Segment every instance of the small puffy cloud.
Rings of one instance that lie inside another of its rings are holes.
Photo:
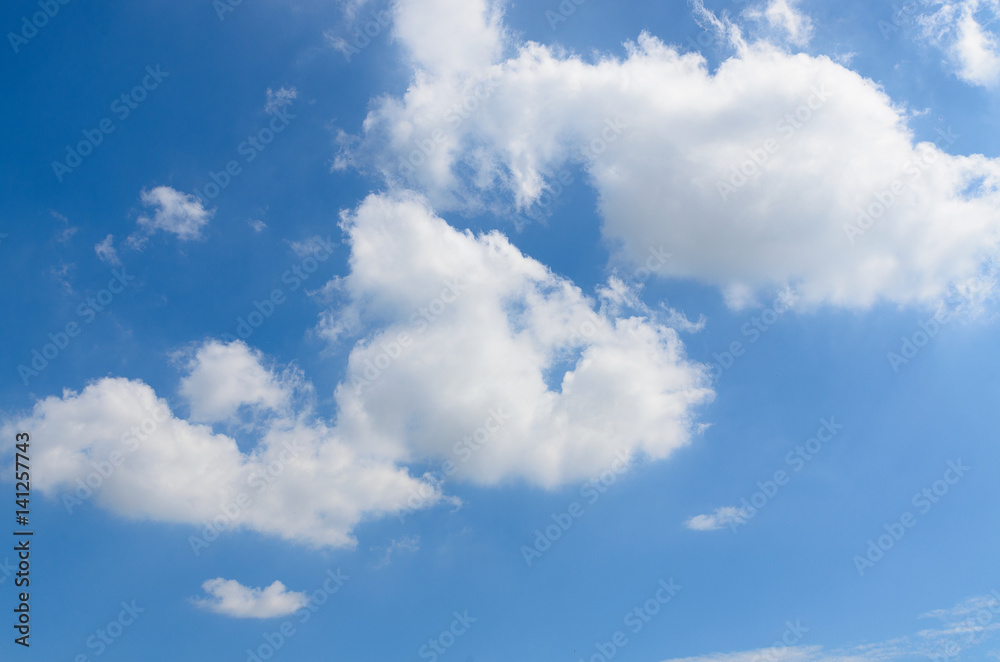
[[[284,409],[290,402],[293,384],[283,383],[275,374],[263,367],[261,353],[250,349],[242,340],[227,344],[216,341],[209,341],[198,348],[187,367],[189,372],[181,381],[179,392],[189,403],[192,421],[209,423],[233,420],[241,407],[248,406],[255,409],[276,411]]]
[[[735,528],[735,526],[745,524],[750,516],[749,509],[738,507],[722,507],[710,514],[703,514],[695,516],[685,522],[685,526],[689,529],[697,531],[709,531],[718,530],[728,526]]]
[[[264,221],[257,219],[253,219],[248,221],[248,223],[255,232],[259,233],[266,229],[267,225]]]
[[[202,608],[215,613],[236,618],[247,618],[264,619],[286,616],[293,613],[307,604],[308,599],[305,592],[288,591],[282,582],[276,581],[264,588],[253,588],[244,586],[234,580],[216,578],[205,581],[202,586],[208,597],[194,600],[195,604]]]
[[[95,252],[101,261],[112,266],[119,266],[121,262],[113,243],[114,239],[112,234],[108,234],[105,239],[95,245]]]
[[[275,91],[270,88],[266,90],[267,98],[264,110],[268,113],[273,113],[283,106],[291,104],[293,100],[297,98],[298,94],[296,87],[293,86],[289,87],[282,87]]]
[[[170,233],[183,241],[199,239],[202,235],[202,231],[212,216],[215,210],[207,210],[197,197],[183,193],[167,186],[158,186],[150,190],[143,190],[140,196],[143,204],[153,209],[153,216],[140,216],[137,222],[140,228],[148,235],[161,231]],[[130,239],[131,244],[141,246],[145,239],[134,234]]]
[[[779,32],[788,42],[797,46],[806,46],[811,38],[814,30],[813,24],[810,18],[802,13],[798,7],[800,0],[769,0],[765,6],[748,8],[744,13],[746,17],[764,21],[768,24],[771,29]]]
[[[1000,0],[938,0],[927,3],[932,8],[918,18],[922,31],[922,37],[930,44],[941,49],[954,67],[958,77],[969,84],[991,88],[1000,86],[1000,37],[996,31],[987,27],[1000,20]]]

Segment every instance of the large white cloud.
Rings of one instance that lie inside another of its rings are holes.
[[[706,367],[687,360],[676,332],[640,309],[626,311],[634,298],[619,280],[603,289],[601,307],[572,284],[521,253],[497,232],[478,237],[457,230],[433,214],[420,196],[401,193],[367,198],[342,224],[351,246],[350,273],[325,288],[344,297],[342,305],[329,311],[321,328],[333,343],[363,324],[376,330],[351,349],[346,377],[337,390],[335,425],[312,413],[312,389],[299,369],[267,367],[264,356],[241,342],[205,342],[190,353],[178,390],[191,412],[188,420],[177,416],[150,386],[138,380],[109,377],[37,402],[30,412],[5,420],[3,438],[14,439],[14,430],[31,430],[39,449],[34,456],[36,487],[45,494],[87,498],[127,518],[249,529],[315,545],[353,545],[352,530],[360,520],[417,506],[430,506],[443,498],[439,484],[409,475],[407,464],[450,461],[458,478],[485,484],[518,478],[547,488],[602,472],[614,463],[637,456],[660,459],[690,441],[696,406],[712,398]],[[205,424],[239,425],[248,434],[247,447]]]
[[[378,516],[397,511],[413,493],[423,494],[422,505],[433,505],[441,495],[437,488],[409,475],[405,468],[363,452],[363,444],[346,444],[330,426],[311,414],[307,404],[297,412],[280,414],[259,423],[254,448],[242,452],[235,439],[177,417],[151,387],[139,380],[107,378],[91,383],[80,392],[70,391],[38,401],[29,413],[6,420],[1,428],[10,440],[16,430],[30,430],[35,442],[33,486],[46,495],[60,496],[71,511],[88,498],[115,513],[128,518],[183,523],[214,529],[201,540],[211,540],[221,531],[244,528],[311,545],[353,546],[352,528],[366,516]],[[194,373],[227,369],[229,364],[211,360],[213,353],[244,353],[243,361],[257,361],[257,357],[239,342],[225,347],[210,342],[198,355],[208,362],[191,366]],[[223,383],[223,375],[216,375],[216,383]]]
[[[508,60],[497,54],[490,64],[453,71],[431,57],[413,58],[414,78],[404,97],[378,99],[358,138],[343,137],[340,165],[369,163],[391,184],[423,190],[437,209],[486,207],[505,199],[523,209],[539,199],[552,182],[551,173],[574,162],[582,164],[598,192],[605,237],[633,259],[662,244],[675,256],[660,275],[695,279],[721,287],[738,306],[760,291],[791,285],[804,303],[866,307],[882,300],[900,304],[929,303],[945,296],[952,287],[978,275],[983,263],[997,254],[1000,241],[1000,163],[993,158],[949,155],[951,138],[917,144],[907,122],[907,110],[896,105],[876,84],[827,57],[790,52],[762,41],[745,44],[737,26],[703,12],[705,25],[714,25],[732,42],[735,53],[712,72],[700,54],[682,52],[646,33],[626,47],[626,56],[586,59],[548,46],[507,40]],[[486,2],[399,0],[396,35],[406,44],[419,39],[399,26],[401,17],[419,15],[429,23],[455,5],[478,7],[479,16],[493,16]],[[464,41],[455,46],[456,59],[468,51]],[[780,7],[771,14],[784,21]]]
[[[619,453],[661,459],[690,440],[694,406],[712,397],[704,366],[688,361],[676,332],[638,312],[620,314],[620,282],[602,291],[603,306],[587,298],[577,287],[519,251],[497,231],[479,237],[455,229],[433,214],[422,197],[404,193],[369,197],[343,222],[351,245],[350,274],[335,284],[347,302],[327,315],[322,327],[332,339],[342,337],[342,318],[375,324],[379,330],[351,351],[347,375],[336,396],[340,412],[339,425],[345,439],[363,440],[369,452],[376,443],[388,457],[405,461],[429,457],[454,460],[458,476],[486,484],[517,478],[548,487],[597,474],[614,463]]]

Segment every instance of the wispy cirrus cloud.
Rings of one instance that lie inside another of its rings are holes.
[[[702,514],[694,516],[685,522],[685,526],[689,529],[697,531],[708,531],[719,530],[728,527],[734,528],[738,525],[745,524],[751,514],[748,509],[739,507],[720,507],[710,514]]]

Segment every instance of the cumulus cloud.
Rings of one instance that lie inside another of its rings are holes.
[[[279,369],[242,342],[206,341],[189,353],[177,391],[191,412],[180,418],[152,388],[138,379],[106,378],[37,402],[30,412],[7,418],[0,431],[12,440],[14,429],[29,429],[53,442],[36,455],[37,487],[43,494],[60,496],[71,510],[85,497],[123,517],[255,531],[313,545],[353,546],[353,528],[362,520],[416,507],[429,507],[445,498],[438,484],[409,475],[407,465],[449,459],[457,466],[456,478],[487,485],[517,479],[549,488],[597,474],[624,458],[663,459],[697,433],[696,408],[713,397],[706,366],[688,361],[676,332],[649,312],[630,312],[625,301],[595,300],[518,250],[498,231],[479,236],[457,230],[432,213],[420,195],[371,195],[354,212],[344,214],[342,225],[351,246],[350,271],[335,289],[341,300],[324,318],[319,330],[329,337],[329,320],[348,313],[374,330],[352,347],[344,380],[335,390],[336,423],[331,425],[313,411],[313,389],[295,366]],[[248,439],[237,441],[205,424],[241,422],[249,415]],[[86,483],[92,473],[100,478],[91,498]]]
[[[929,3],[930,9],[918,18],[923,38],[943,51],[954,68],[957,76],[965,82],[983,87],[994,88],[1000,85],[1000,39],[995,31],[987,28],[1000,18],[1000,0],[941,0]]]
[[[113,234],[108,234],[105,239],[95,245],[95,252],[100,260],[112,266],[119,266],[121,262],[113,243],[114,239]]]
[[[420,69],[449,78],[456,78],[489,66],[502,54],[506,37],[502,22],[503,2],[496,0],[479,0],[468,2],[457,0],[403,0],[394,4],[393,37],[404,47],[413,63]]]
[[[254,618],[259,619],[274,618],[289,615],[306,605],[308,598],[305,592],[288,591],[282,582],[276,581],[264,588],[253,588],[242,585],[235,580],[228,580],[220,578],[206,580],[201,586],[209,597],[194,600],[195,604],[202,608],[212,612],[235,618]]]
[[[196,197],[176,190],[167,186],[158,186],[150,190],[143,190],[140,195],[141,200],[144,205],[153,209],[153,216],[140,216],[137,221],[139,228],[149,235],[161,230],[170,233],[183,241],[199,239],[202,235],[202,231],[215,211],[205,209],[201,201]],[[140,247],[146,239],[139,235],[132,235],[129,242]]]
[[[365,452],[363,443],[346,444],[336,430],[314,414],[308,404],[293,412],[269,418],[257,431],[251,448],[243,452],[232,437],[214,432],[210,427],[177,417],[165,400],[139,379],[103,378],[77,392],[72,390],[38,401],[30,412],[6,419],[0,428],[13,440],[13,430],[29,429],[52,442],[35,454],[35,485],[43,494],[60,498],[71,512],[86,498],[122,517],[188,524],[216,532],[245,529],[315,546],[354,546],[353,527],[364,518],[396,512],[414,492],[423,495],[421,505],[431,506],[441,498],[437,487],[410,476],[406,469]],[[232,358],[216,349],[199,353],[213,369],[225,370]],[[259,383],[249,389],[237,381],[236,385],[256,403]],[[192,372],[210,370],[196,363]],[[198,540],[192,538],[192,548],[200,552]],[[272,374],[268,384],[279,380]],[[245,372],[259,374],[257,368]]]
[[[890,99],[878,85],[828,57],[789,53],[766,41],[744,42],[738,27],[702,8],[703,20],[725,34],[736,52],[712,71],[700,53],[685,53],[645,32],[626,46],[625,56],[582,57],[536,43],[516,43],[495,20],[495,7],[485,2],[457,2],[489,46],[464,60],[461,55],[474,50],[461,39],[452,54],[464,64],[457,71],[439,51],[453,46],[446,38],[430,46],[425,37],[404,28],[433,22],[451,3],[445,0],[401,0],[397,5],[398,38],[410,48],[414,78],[404,96],[376,99],[359,136],[341,136],[340,167],[350,163],[376,170],[393,187],[424,191],[436,209],[526,211],[552,188],[555,172],[577,162],[597,191],[605,238],[626,259],[641,260],[651,247],[663,246],[675,256],[657,275],[695,280],[720,287],[734,305],[752,301],[755,295],[792,286],[804,306],[827,304],[863,308],[879,303],[930,305],[979,272],[1000,250],[1000,161],[980,155],[959,156],[948,153],[954,136],[918,143],[908,123],[908,112]],[[787,25],[793,4],[772,3],[773,14]]]
[[[241,407],[245,406],[261,410],[280,411],[289,404],[292,390],[288,382],[295,380],[294,374],[286,375],[283,384],[281,379],[261,364],[262,358],[261,354],[239,341],[228,344],[213,341],[202,344],[188,365],[189,374],[182,379],[179,390],[190,406],[192,421],[209,423],[233,420]]]
[[[340,342],[343,329],[339,321],[346,315],[379,330],[358,343],[350,353],[345,380],[335,391],[344,438],[364,440],[367,449],[380,448],[387,456],[404,462],[430,457],[454,460],[458,478],[489,485],[516,478],[548,488],[598,474],[623,455],[662,459],[691,439],[696,406],[712,398],[705,366],[687,360],[676,331],[644,315],[628,313],[589,298],[577,287],[520,252],[498,231],[478,236],[454,229],[431,211],[425,199],[410,193],[370,196],[342,221],[351,247],[350,273],[338,281],[336,290],[345,301],[322,318],[321,332]]]
[[[707,531],[718,530],[728,526],[733,527],[746,523],[750,514],[749,509],[738,507],[723,507],[716,509],[712,514],[703,514],[695,516],[685,522],[685,526],[691,530],[702,531]]]

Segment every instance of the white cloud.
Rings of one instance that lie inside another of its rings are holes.
[[[967,617],[971,614],[979,612],[984,609],[991,609],[1000,611],[1000,591],[993,591],[992,595],[978,596],[969,598],[957,604],[950,608],[933,610],[924,614],[920,614],[920,618],[930,618],[942,620],[947,622]]]
[[[143,204],[154,209],[153,217],[140,216],[137,221],[140,228],[149,235],[161,230],[173,234],[182,241],[199,239],[204,228],[212,216],[215,210],[206,210],[198,198],[184,193],[167,186],[158,186],[150,190],[143,190],[140,197]],[[133,234],[130,240],[131,245],[141,246],[146,239]]]
[[[234,580],[226,580],[221,577],[204,581],[202,587],[209,597],[195,600],[195,604],[204,609],[233,618],[250,618],[263,619],[285,616],[293,613],[307,604],[308,599],[305,592],[288,591],[282,582],[276,581],[263,589],[247,587]]]
[[[919,19],[923,38],[944,52],[954,67],[959,78],[971,84],[986,87],[995,87],[1000,84],[1000,39],[996,30],[987,28],[1000,18],[1000,0],[941,0],[929,3],[934,11],[925,12]]]
[[[423,199],[409,193],[368,197],[343,223],[351,247],[350,274],[338,280],[336,289],[348,302],[326,314],[320,331],[340,338],[343,315],[380,328],[351,351],[345,381],[338,387],[339,425],[345,438],[359,440],[402,462],[431,457],[455,460],[458,477],[487,485],[518,478],[549,488],[607,470],[619,453],[662,459],[689,441],[694,423],[693,407],[712,398],[705,366],[688,361],[675,331],[644,316],[621,314],[586,297],[578,288],[521,253],[496,231],[479,237],[455,229],[433,214]],[[475,433],[497,411],[502,423],[496,431]],[[472,452],[460,440],[474,435],[483,445]]]
[[[623,257],[641,261],[650,247],[662,246],[675,255],[657,275],[709,283],[727,292],[763,293],[792,286],[804,307],[825,304],[863,308],[879,302],[928,305],[946,296],[956,284],[978,275],[983,263],[1000,252],[1000,161],[979,155],[952,156],[947,144],[915,143],[905,108],[900,108],[876,84],[827,57],[788,53],[765,42],[743,43],[738,28],[706,12],[737,50],[712,73],[699,53],[684,53],[646,33],[627,46],[625,58],[586,59],[535,43],[495,42],[479,56],[463,59],[465,40],[454,46],[454,58],[468,64],[457,71],[437,63],[452,42],[441,38],[432,50],[417,28],[434,20],[447,4],[442,0],[408,0],[400,5],[396,34],[413,52],[414,79],[404,97],[376,99],[359,138],[343,137],[339,165],[366,164],[382,174],[391,186],[424,191],[436,209],[525,209],[540,198],[554,179],[550,175],[573,161],[582,164],[597,191],[604,235]],[[470,19],[473,34],[504,35],[501,26]],[[491,4],[462,1],[463,12],[488,17]],[[870,208],[877,217],[860,238],[848,226],[869,223],[859,211]]]
[[[414,493],[425,495],[421,503],[431,507],[441,496],[438,488],[410,476],[405,469],[364,451],[364,443],[348,444],[306,405],[292,414],[270,418],[256,433],[252,448],[243,453],[233,438],[176,416],[151,387],[138,380],[105,377],[78,392],[67,390],[60,396],[38,400],[31,412],[5,420],[1,430],[30,429],[53,442],[32,457],[37,467],[34,484],[43,494],[60,498],[69,509],[77,508],[87,476],[97,476],[93,502],[122,517],[188,524],[198,527],[197,536],[209,525],[218,532],[245,529],[317,546],[354,546],[353,529],[364,517],[376,517],[395,512]]]
[[[240,407],[247,406],[259,410],[281,411],[290,404],[295,375],[290,373],[282,380],[261,365],[262,356],[240,341],[226,344],[212,340],[200,346],[188,366],[189,374],[182,379],[179,392],[189,403],[192,421],[210,423],[234,420]]]
[[[958,658],[964,652],[974,649],[984,643],[991,632],[1000,629],[1000,593],[994,591],[992,595],[973,597],[951,608],[937,610],[924,614],[920,618],[938,618],[944,622],[940,629],[925,629],[912,634],[880,642],[868,643],[845,648],[828,650],[820,646],[799,646],[795,645],[806,630],[790,623],[782,642],[778,641],[770,648],[726,653],[720,652],[694,657],[670,659],[664,662],[888,662],[917,658],[944,659]]]
[[[577,287],[521,253],[497,232],[478,237],[456,230],[430,212],[424,200],[408,193],[369,197],[342,221],[351,246],[350,271],[336,292],[346,300],[332,315],[347,311],[377,330],[352,348],[344,381],[336,390],[336,425],[330,425],[312,411],[313,392],[300,370],[268,367],[263,356],[242,343],[205,342],[189,354],[178,391],[190,408],[190,419],[179,418],[148,385],[138,380],[106,378],[36,403],[31,411],[5,420],[1,432],[27,428],[53,442],[35,456],[38,489],[46,495],[73,495],[89,474],[106,475],[93,497],[95,503],[123,517],[205,526],[221,517],[225,529],[247,529],[313,545],[351,546],[356,523],[413,506],[414,494],[423,508],[443,500],[440,486],[408,475],[406,464],[449,458],[459,467],[455,477],[487,485],[518,478],[547,488],[600,473],[623,456],[661,459],[688,442],[696,425],[694,407],[712,398],[707,368],[687,360],[676,332],[651,318],[589,299]],[[251,415],[242,444],[202,423],[237,423]],[[373,368],[381,372],[373,382],[361,388]],[[248,495],[250,503],[234,509]]]
[[[502,2],[493,0],[398,0],[394,5],[393,35],[405,48],[415,67],[426,74],[450,78],[481,70],[491,64],[502,53],[505,37],[502,21]]]
[[[397,540],[392,540],[385,549],[380,559],[379,559],[372,564],[375,569],[380,569],[391,564],[393,555],[398,552],[416,552],[419,548],[420,541],[419,536],[404,536]]]
[[[282,87],[275,91],[270,88],[266,89],[267,99],[264,110],[268,113],[273,113],[283,106],[291,104],[293,100],[297,98],[298,94],[297,90],[294,85],[289,87]]]
[[[768,0],[766,6],[748,8],[743,14],[749,18],[766,21],[770,27],[778,32],[791,43],[797,46],[806,46],[811,38],[814,30],[813,24],[810,18],[802,13],[799,8],[800,0]]]
[[[703,514],[695,516],[685,522],[685,526],[691,530],[702,531],[707,531],[718,530],[728,526],[732,526],[746,523],[750,513],[748,509],[739,507],[723,507],[716,509],[712,514]]]
[[[121,263],[116,250],[113,244],[114,239],[112,234],[108,234],[105,239],[95,245],[95,252],[100,260],[112,266],[119,266]]]
[[[821,660],[833,662],[833,660],[822,655],[820,646],[810,647],[778,647],[728,653],[715,653],[701,656],[682,658],[674,658],[664,662],[811,662]],[[844,658],[840,658],[843,662],[847,662]]]

